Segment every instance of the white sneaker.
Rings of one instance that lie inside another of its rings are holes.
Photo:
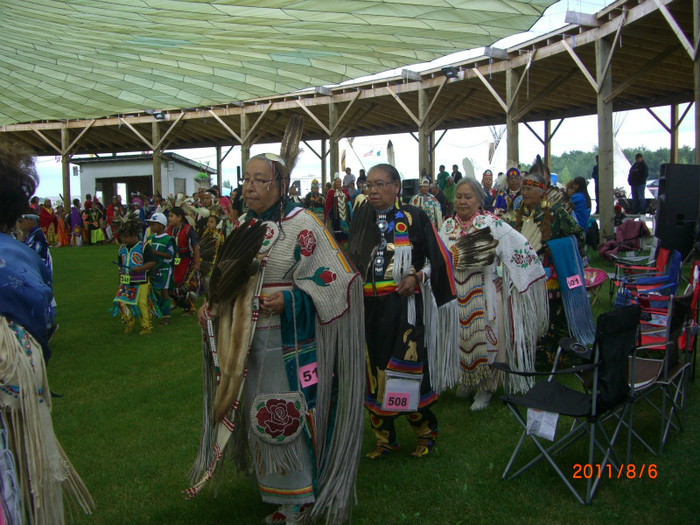
[[[477,393],[471,406],[471,411],[478,411],[487,408],[490,402],[493,393],[483,390],[479,389]]]

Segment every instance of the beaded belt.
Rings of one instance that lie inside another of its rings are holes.
[[[363,293],[365,297],[375,297],[387,295],[396,292],[396,284],[393,280],[391,281],[379,281],[375,283],[368,282],[363,285]],[[420,289],[417,285],[414,292],[419,294]]]

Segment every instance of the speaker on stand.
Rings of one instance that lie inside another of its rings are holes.
[[[402,193],[401,195],[403,204],[408,204],[413,196],[419,193],[420,182],[419,179],[404,179],[402,182]]]
[[[672,164],[662,163],[660,167],[660,173],[658,191],[658,203],[656,213],[655,235],[661,240],[661,246],[670,250],[676,249],[680,251],[685,258],[693,248],[698,214],[698,200],[700,192],[700,165],[680,164]]]

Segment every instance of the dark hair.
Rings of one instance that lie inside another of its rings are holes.
[[[78,207],[80,204],[80,200],[78,199],[74,199],[72,202],[74,206]]]
[[[401,177],[397,169],[393,165],[385,163],[381,163],[374,166],[370,168],[369,173],[373,171],[378,169],[383,171],[388,174],[392,182],[401,182]]]
[[[167,211],[181,218],[183,226],[185,224],[186,218],[184,210],[180,207],[174,207],[170,209]]]
[[[0,230],[5,230],[11,228],[27,207],[30,198],[38,186],[39,180],[35,165],[35,160],[32,152],[18,144],[3,140],[0,143]]]
[[[574,178],[573,181],[574,185],[576,186],[575,193],[581,193],[585,196],[586,202],[586,206],[591,209],[591,200],[587,190],[587,182],[585,178],[580,176]]]

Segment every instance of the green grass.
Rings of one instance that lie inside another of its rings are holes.
[[[64,396],[54,400],[53,417],[57,436],[94,497],[97,509],[92,517],[75,513],[76,524],[257,524],[273,507],[261,503],[254,481],[230,473],[222,478],[216,499],[210,489],[188,502],[180,492],[188,486],[187,474],[198,448],[201,416],[201,337],[194,318],[181,318],[176,309],[170,327],[156,326],[152,336],[123,335],[123,325],[109,313],[117,283],[114,245],[53,250],[59,330],[52,343],[53,355],[48,367],[51,388]],[[673,434],[662,457],[655,457],[637,448],[633,457],[635,465],[654,463],[658,468],[657,479],[630,480],[604,479],[591,507],[579,505],[549,467],[542,463],[512,482],[499,479],[519,435],[517,423],[498,399],[483,412],[470,412],[469,402],[446,392],[435,407],[442,428],[438,445],[430,456],[419,460],[409,456],[415,441],[404,420],[396,423],[402,450],[380,462],[360,461],[353,525],[401,524],[546,523],[693,523],[700,514],[696,472],[699,461],[700,412],[696,402],[696,385],[691,385],[686,431]],[[603,289],[596,314],[608,308],[608,294]],[[572,464],[581,461],[580,447],[564,458]],[[363,450],[370,449],[373,439],[366,423]],[[602,267],[600,261],[593,257],[592,266]]]

